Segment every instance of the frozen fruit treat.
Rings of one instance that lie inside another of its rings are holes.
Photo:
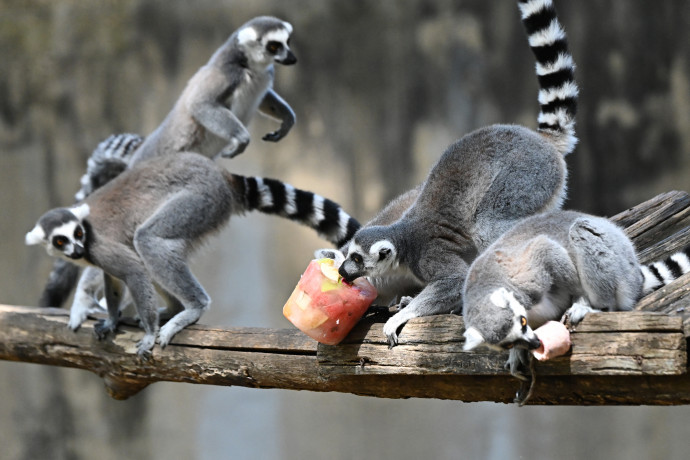
[[[567,353],[571,346],[570,334],[567,328],[562,323],[555,321],[549,321],[534,331],[541,342],[541,346],[537,349],[532,351],[534,357],[540,361],[544,361]]]
[[[376,289],[364,278],[358,278],[350,285],[342,279],[332,259],[312,260],[283,308],[283,315],[303,332],[323,344],[334,345],[343,340],[377,296]]]

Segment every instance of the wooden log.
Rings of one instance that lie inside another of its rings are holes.
[[[88,320],[76,334],[67,328],[68,311],[0,305],[0,359],[87,369],[102,377],[111,396],[123,400],[156,381],[317,391],[333,391],[388,398],[420,397],[477,401],[511,402],[519,383],[502,367],[508,354],[486,351],[463,353],[463,322],[460,316],[446,315],[411,320],[400,332],[400,345],[390,351],[381,328],[386,317],[373,315],[363,320],[339,347],[319,345],[296,330],[245,328],[214,328],[197,324],[181,331],[164,351],[156,346],[150,361],[141,361],[135,356],[136,344],[143,334],[137,327],[122,326],[116,335],[98,343],[93,336],[93,319]],[[635,309],[639,312],[591,314],[572,332],[573,349],[567,355],[536,365],[537,381],[530,404],[690,404],[690,375],[687,371],[687,341],[690,336],[690,273],[641,300]],[[654,261],[690,244],[690,196],[683,192],[668,192],[612,217],[632,237],[643,263]]]
[[[0,359],[29,362],[86,369],[102,377],[111,396],[122,400],[157,381],[316,391],[333,391],[389,398],[423,397],[472,401],[512,402],[519,383],[502,368],[505,355],[497,353],[465,353],[461,351],[462,318],[450,315],[416,319],[406,326],[400,335],[401,345],[387,353],[380,317],[368,318],[359,325],[343,346],[330,347],[319,345],[296,330],[241,328],[224,329],[195,325],[183,330],[166,349],[154,348],[152,361],[141,361],[134,355],[136,342],[144,332],[126,325],[114,336],[98,342],[93,335],[93,320],[88,320],[76,334],[67,328],[68,312],[58,309],[43,309],[0,305]],[[682,319],[651,313],[613,313],[588,316],[572,335],[575,346],[571,354],[536,366],[538,378],[530,404],[690,404],[690,377],[684,371],[687,364],[686,343],[680,331]],[[571,364],[577,355],[589,363],[598,360],[598,365]],[[608,343],[610,337],[617,346],[592,347],[592,343]],[[672,364],[663,350],[669,350],[675,358]],[[619,360],[613,365],[607,365],[606,356]],[[637,365],[619,364],[626,357]],[[623,341],[615,338],[619,333],[628,335]],[[371,356],[380,356],[381,362],[374,362]],[[395,370],[396,359],[404,364]]]

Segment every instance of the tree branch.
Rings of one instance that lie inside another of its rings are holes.
[[[178,333],[167,348],[154,347],[152,360],[142,361],[136,357],[136,343],[144,333],[136,327],[122,325],[116,335],[100,342],[93,335],[94,319],[88,319],[76,334],[67,328],[67,310],[0,305],[0,359],[86,369],[102,377],[110,396],[124,400],[157,380],[243,387],[342,392],[386,398],[422,397],[474,401],[512,402],[519,383],[502,367],[508,355],[487,351],[462,352],[464,324],[461,316],[445,315],[413,319],[402,330],[397,348],[389,349],[381,327],[387,315],[372,315],[362,320],[339,346],[321,346],[295,329],[216,328],[196,324]],[[573,349],[567,355],[536,365],[537,382],[529,404],[567,404],[590,405],[615,404],[690,404],[690,378],[687,353],[690,279],[690,274],[639,301],[636,312],[589,314],[572,334]],[[643,263],[657,259],[690,244],[690,196],[680,192],[668,192],[611,218],[623,225],[636,244]]]

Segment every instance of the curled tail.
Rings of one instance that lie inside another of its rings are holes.
[[[686,273],[690,272],[690,245],[682,251],[672,254],[664,260],[655,262],[641,267],[644,278],[643,291],[644,296],[668,284]]]
[[[81,201],[89,195],[95,190],[111,180],[118,175],[128,167],[132,154],[143,141],[144,137],[134,134],[125,133],[112,135],[100,143],[92,153],[87,162],[87,170],[80,180],[81,184],[81,188],[75,195],[76,201]]]
[[[578,91],[574,76],[575,63],[568,49],[565,32],[558,20],[555,8],[551,0],[518,0],[523,22],[527,33],[529,44],[536,58],[536,71],[540,88],[538,98],[540,106],[540,113],[538,117],[539,131],[552,137],[558,150],[564,155],[571,153],[577,142],[575,131],[575,119]]]
[[[229,179],[234,189],[241,197],[246,211],[258,211],[263,213],[279,215],[307,226],[317,231],[319,235],[339,247],[351,239],[354,234],[361,226],[359,222],[344,211],[340,205],[315,193],[298,189],[290,185],[274,179],[255,177],[247,177],[228,173]]]

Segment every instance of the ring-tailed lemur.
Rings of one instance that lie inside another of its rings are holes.
[[[416,297],[402,299],[400,311],[388,320],[383,329],[391,346],[396,345],[398,328],[414,317],[459,311],[462,303],[462,285],[470,262],[484,249],[518,221],[528,216],[561,207],[565,197],[567,172],[564,157],[573,150],[576,143],[574,120],[578,91],[574,79],[574,62],[567,49],[565,34],[557,19],[551,0],[518,1],[530,46],[537,60],[540,111],[537,132],[517,125],[496,125],[483,128],[466,135],[448,148],[430,172],[414,204],[394,223],[386,225],[368,225],[359,230],[347,247],[347,254],[339,272],[347,281],[362,276],[378,279],[405,276],[417,279],[424,287]]]
[[[293,28],[290,24],[274,17],[263,16],[252,19],[237,29],[213,55],[206,65],[202,66],[190,80],[172,109],[163,122],[144,142],[137,150],[132,161],[136,162],[159,155],[187,151],[192,151],[211,157],[218,154],[224,157],[233,157],[243,152],[251,140],[246,126],[257,109],[262,113],[281,122],[280,128],[276,131],[265,135],[262,139],[266,141],[277,142],[287,135],[296,120],[293,110],[272,88],[274,76],[274,62],[288,66],[298,61],[288,45]]]
[[[394,274],[390,273],[379,277],[369,276],[370,281],[376,286],[378,295],[373,303],[377,305],[392,305],[400,301],[403,297],[416,295],[424,286],[416,277],[404,272]],[[378,214],[365,224],[365,226],[388,225],[397,221],[415,202],[422,188],[420,185],[400,195],[385,206]],[[348,249],[349,241],[337,249],[320,249],[315,251],[314,258],[333,258],[337,267],[343,262]]]
[[[72,329],[77,329],[88,313],[99,310],[98,300],[101,296],[102,286],[102,276],[97,276],[98,270],[93,269],[96,273],[85,273],[79,278],[79,266],[61,259],[56,259],[53,264],[53,268],[39,301],[39,307],[60,307],[67,299],[79,279],[79,284],[76,292],[72,310],[73,314],[78,315],[69,323]],[[140,135],[125,133],[110,136],[99,144],[88,159],[86,172],[81,179],[81,188],[75,195],[76,202],[82,201],[95,190],[116,177],[128,167],[132,154],[144,139]]]
[[[160,329],[159,339],[161,346],[166,346],[174,335],[184,327],[197,321],[210,304],[209,296],[191,273],[187,264],[187,258],[206,236],[220,229],[232,215],[254,210],[288,218],[310,227],[335,244],[343,245],[360,225],[334,202],[309,192],[300,190],[276,180],[246,177],[229,173],[210,159],[194,153],[158,156],[133,166],[71,208],[56,208],[43,215],[25,238],[26,245],[43,244],[50,255],[62,257],[70,261],[100,268],[105,272],[105,294],[109,318],[96,326],[95,331],[100,339],[116,328],[119,314],[119,298],[122,293],[121,281],[128,288],[146,334],[138,346],[138,355],[145,357],[150,354],[159,330],[157,301],[154,286],[160,289],[173,308],[184,308]]]
[[[632,242],[619,227],[606,219],[572,211],[555,211],[525,219],[503,235],[476,259],[470,267],[464,288],[465,350],[471,350],[483,344],[496,349],[511,349],[509,363],[512,375],[522,378],[528,364],[528,350],[538,348],[540,343],[533,330],[550,320],[560,320],[566,313],[573,324],[580,322],[587,312],[630,310],[640,298],[690,271],[690,249],[674,254],[664,261],[645,266],[639,264]]]

